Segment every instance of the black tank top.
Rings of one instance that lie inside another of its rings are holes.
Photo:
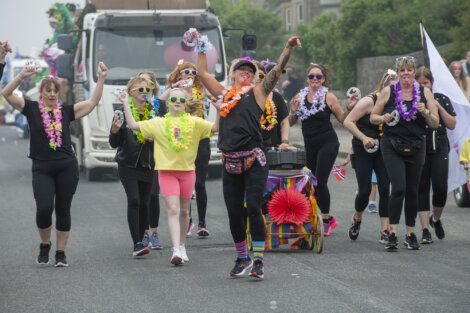
[[[407,138],[414,139],[424,140],[426,132],[426,122],[423,116],[418,111],[416,114],[416,119],[409,122],[405,121],[402,117],[399,121],[395,126],[389,126],[384,122],[384,135],[391,137],[397,137],[402,139],[406,141]],[[395,110],[395,97],[392,86],[389,86],[390,90],[390,96],[387,102],[386,102],[383,114],[390,113]],[[420,87],[420,102],[423,102],[426,106],[427,102],[424,95],[424,91],[423,87]],[[412,105],[412,101],[403,101],[408,111]]]
[[[220,150],[228,152],[233,151],[244,151],[253,149],[262,145],[262,132],[260,123],[260,119],[263,112],[257,103],[252,89],[250,91],[242,96],[238,103],[230,112],[226,117],[221,117],[220,120],[218,142],[218,147]]]
[[[357,128],[365,135],[368,137],[375,139],[379,139],[380,135],[380,127],[379,125],[375,125],[370,122],[370,113],[369,113],[360,118],[356,123]],[[375,94],[370,94],[372,95],[368,95],[368,97],[372,98],[374,106],[375,104],[377,99],[377,95]],[[353,143],[357,143],[361,144],[363,143],[359,139],[354,136],[353,139]]]
[[[323,111],[320,111],[315,114],[310,116],[306,119],[302,121],[302,132],[304,137],[312,137],[322,135],[326,133],[334,130],[334,129],[330,120],[330,116],[332,112],[326,101],[326,94],[325,96],[325,107]],[[313,105],[305,98],[305,104],[308,109]]]

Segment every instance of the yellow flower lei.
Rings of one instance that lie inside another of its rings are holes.
[[[192,102],[188,110],[191,114],[192,115],[204,118],[204,104],[202,92],[197,87],[193,86],[192,89],[192,101],[196,101],[197,102]]]
[[[145,101],[145,104],[142,110],[142,114],[143,116],[142,120],[147,120],[150,118],[154,118],[155,116],[155,112],[153,109],[149,110],[149,103]],[[130,109],[134,118],[136,122],[141,121],[140,116],[140,115],[132,98],[131,99],[130,97],[129,102]],[[139,131],[133,131],[134,135],[135,135],[138,142],[142,144],[146,143],[146,139],[143,137],[141,132]]]
[[[179,117],[179,121],[178,125],[174,125],[174,121],[176,118],[171,117],[169,113],[166,113],[164,117],[165,119],[165,135],[167,139],[172,150],[177,152],[184,151],[188,149],[192,139],[191,136],[193,130],[191,121],[189,113],[184,113]],[[179,139],[175,138],[174,129],[178,127],[175,126],[179,126],[180,130],[180,134]]]
[[[273,100],[272,99],[272,93],[267,97],[265,107],[265,111],[261,117],[260,121],[261,127],[263,130],[268,131],[272,130],[278,122],[277,119],[277,109],[275,104]]]

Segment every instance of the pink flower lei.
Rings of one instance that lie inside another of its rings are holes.
[[[412,105],[409,111],[408,111],[406,106],[403,101],[402,95],[403,95],[401,86],[400,82],[397,82],[394,87],[395,103],[395,107],[399,114],[401,118],[408,122],[412,121],[412,120],[416,119],[416,115],[418,111],[418,104],[420,100],[420,92],[419,83],[415,80],[413,80],[413,94]]]
[[[308,86],[302,89],[299,94],[300,102],[298,107],[296,113],[300,119],[302,121],[313,115],[317,114],[319,112],[324,110],[326,106],[325,101],[325,97],[329,89],[323,86],[318,89],[314,95],[312,102],[312,106],[310,108],[306,108],[305,101],[308,95],[309,90]]]
[[[52,107],[47,107],[43,99],[40,99],[38,102],[43,125],[45,132],[49,140],[49,147],[54,150],[55,150],[62,145],[62,137],[61,139],[62,131],[62,123],[61,125],[62,115],[61,104],[58,102],[51,106]],[[52,117],[50,113],[50,112],[52,112]]]

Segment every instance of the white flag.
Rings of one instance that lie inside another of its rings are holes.
[[[426,51],[429,62],[429,67],[434,76],[433,93],[441,93],[449,97],[456,113],[456,126],[454,130],[447,129],[447,133],[450,145],[449,166],[448,191],[452,191],[466,182],[465,172],[463,167],[459,162],[459,157],[462,146],[465,139],[470,137],[470,105],[464,94],[453,77],[445,63],[426,32],[423,26],[421,25],[422,32],[424,37],[423,46],[426,60]]]

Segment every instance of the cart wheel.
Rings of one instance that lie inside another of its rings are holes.
[[[319,254],[322,253],[323,247],[324,230],[323,225],[323,221],[321,215],[318,215],[317,224],[317,229],[313,236],[313,238],[314,248],[315,252]]]

